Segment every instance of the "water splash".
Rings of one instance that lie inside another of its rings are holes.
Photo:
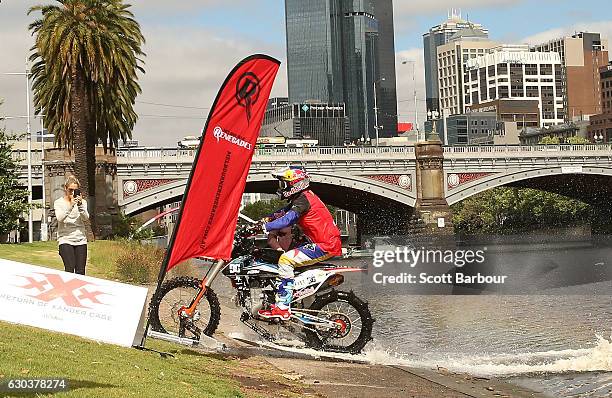
[[[286,345],[280,348],[294,352],[309,355],[315,358],[328,357],[350,361],[366,362],[372,364],[409,366],[407,367],[435,369],[442,366],[452,372],[465,373],[477,376],[512,376],[530,374],[580,372],[612,371],[612,335],[609,340],[597,335],[597,342],[590,348],[510,354],[472,356],[451,356],[425,359],[420,356],[401,354],[382,347],[376,343],[370,344],[362,354],[357,355],[337,353],[325,353],[312,349]],[[230,337],[244,337],[237,333],[231,333]],[[267,343],[261,342],[262,345],[274,346]]]
[[[371,363],[377,364],[398,365],[426,368],[434,368],[441,366],[453,372],[466,373],[479,376],[511,376],[524,374],[545,373],[612,371],[612,335],[609,340],[597,335],[597,343],[592,348],[527,353],[455,357],[451,356],[428,359],[411,358],[376,348],[362,354]]]

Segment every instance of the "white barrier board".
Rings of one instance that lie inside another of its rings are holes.
[[[128,347],[140,342],[143,330],[147,292],[146,288],[105,280],[7,260],[0,258],[0,320],[76,335],[91,339]]]

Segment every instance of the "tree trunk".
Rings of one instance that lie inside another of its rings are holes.
[[[84,75],[82,71],[76,66],[72,68],[71,102],[72,126],[72,140],[75,159],[75,176],[78,178],[81,185],[82,196],[87,199],[90,218],[90,223],[86,223],[88,230],[86,231],[88,238],[94,238],[95,224],[95,169],[96,165],[95,158],[95,139],[92,146],[90,135],[95,134],[91,128],[90,102]]]

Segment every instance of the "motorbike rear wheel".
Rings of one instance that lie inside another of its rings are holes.
[[[154,331],[176,335],[180,337],[187,337],[183,333],[179,333],[180,325],[178,310],[182,307],[189,307],[194,299],[197,295],[200,289],[201,280],[189,277],[178,277],[165,282],[153,296],[150,303],[150,325]],[[206,292],[200,301],[196,309],[197,316],[192,319],[193,322],[205,335],[212,336],[218,326],[220,321],[221,311],[219,301],[215,293],[211,288],[207,288]]]
[[[369,310],[368,304],[360,299],[352,292],[334,291],[318,296],[308,309],[317,311],[316,316],[338,323],[338,328],[334,331],[329,331],[317,326],[316,331],[306,328],[304,330],[307,342],[310,347],[321,350],[356,354],[360,352],[371,339],[373,319]]]

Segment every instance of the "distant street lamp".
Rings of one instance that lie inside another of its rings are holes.
[[[377,94],[376,83],[379,82],[385,81],[385,80],[384,76],[379,79],[374,81],[374,105],[375,117],[375,121],[376,141],[376,147],[380,146],[379,145],[379,130],[383,128],[383,126],[379,126],[378,121],[378,115],[377,98]]]
[[[599,137],[596,132],[594,137],[595,139],[596,144],[597,143],[603,143],[603,141],[604,137],[602,133],[599,134]]]
[[[30,112],[30,79],[31,72],[28,67],[28,61],[26,57],[26,68],[25,72],[19,72],[5,73],[5,75],[20,75],[26,77],[26,97],[27,107],[26,126],[27,146],[28,180],[28,203],[29,207],[28,212],[28,239],[29,243],[33,243],[33,224],[32,201],[32,166],[31,143]]]
[[[418,120],[418,114],[417,93],[416,86],[415,73],[416,61],[412,60],[404,60],[401,64],[406,64],[411,63],[413,67],[412,68],[413,91],[414,101],[415,123],[415,124],[417,132],[417,141],[419,140],[420,134]]]

